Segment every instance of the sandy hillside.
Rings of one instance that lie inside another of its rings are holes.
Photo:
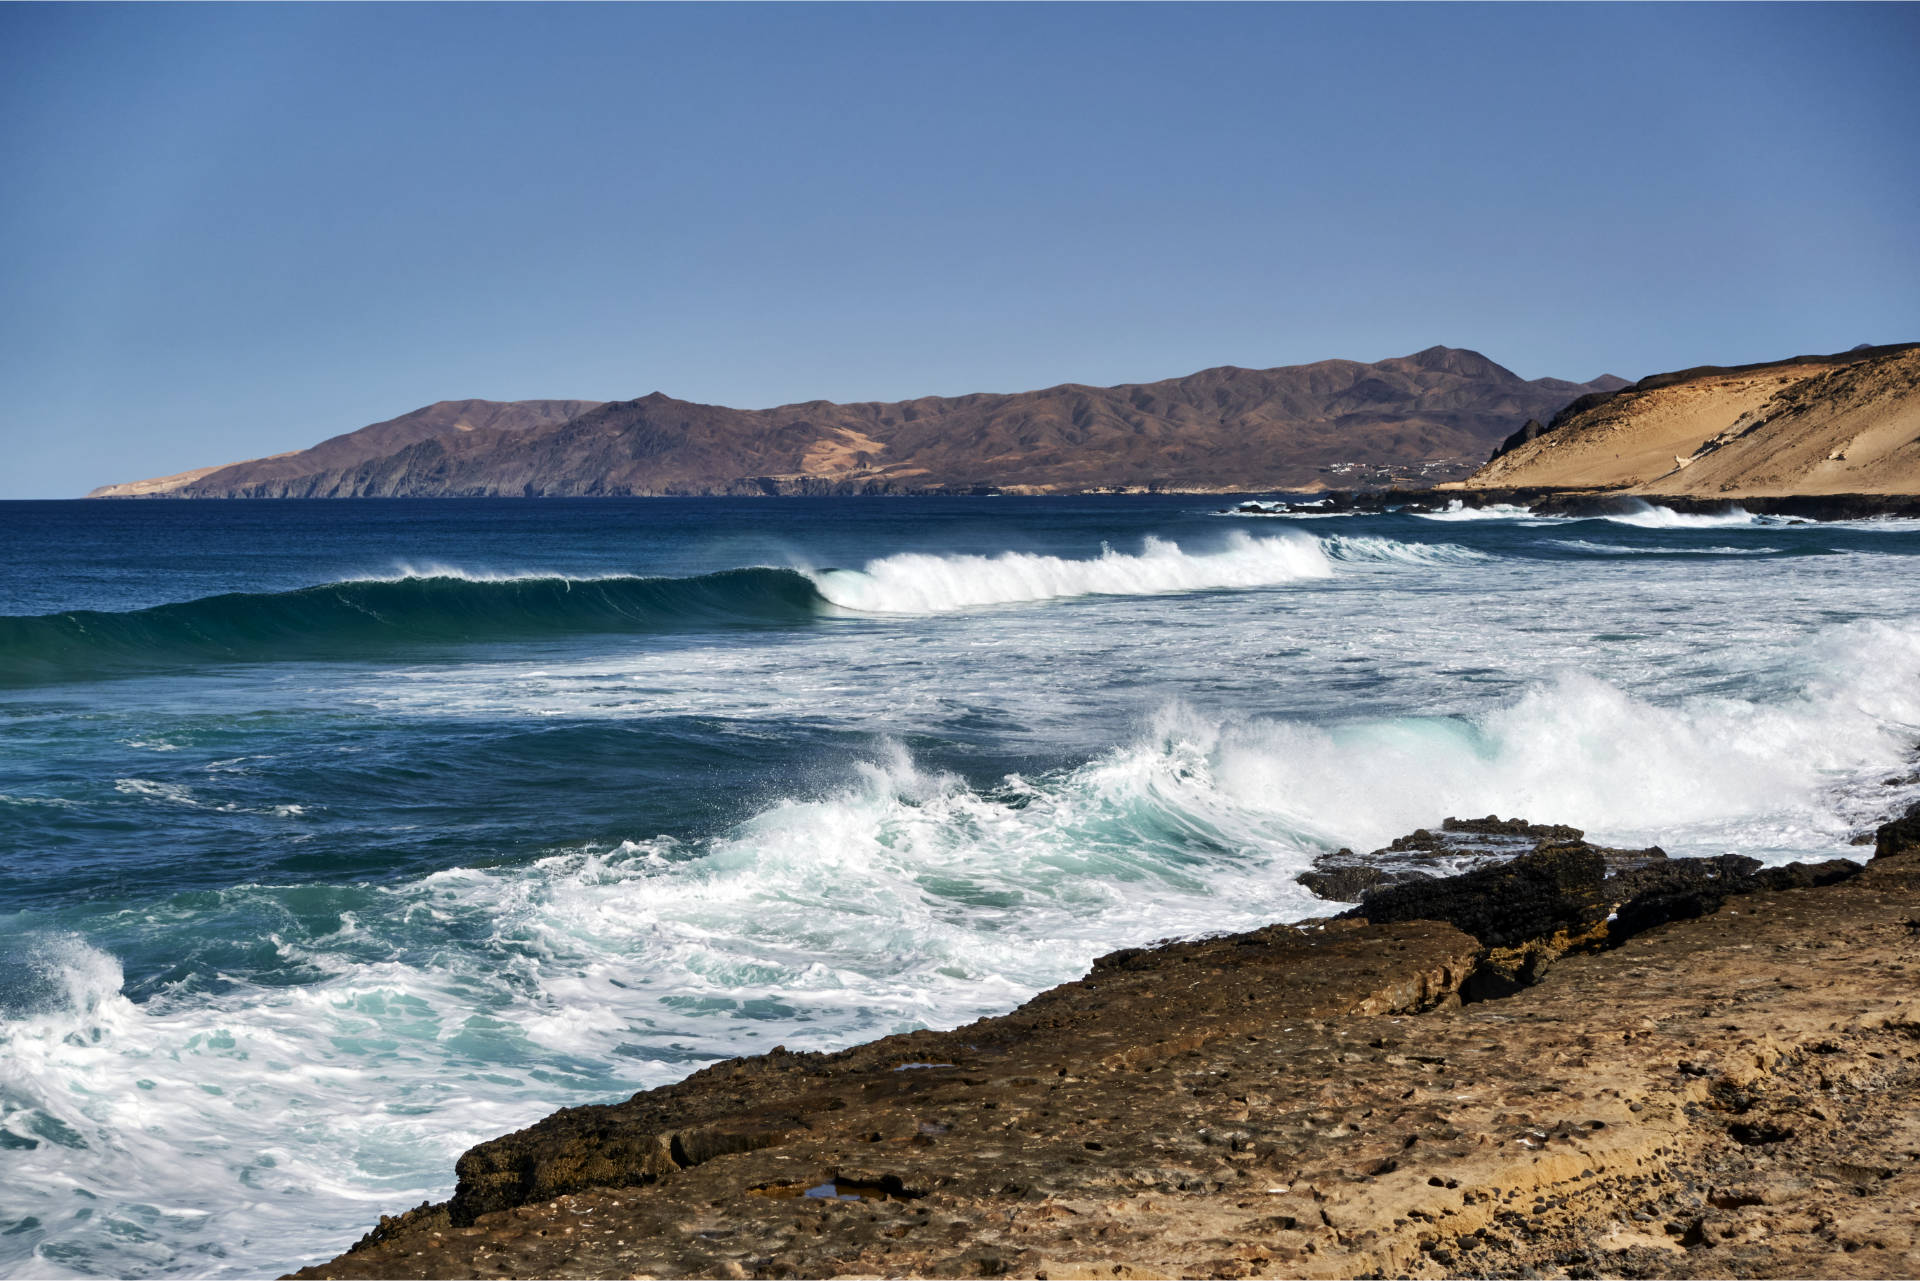
[[[1907,345],[1730,369],[1703,369],[1648,378],[1611,396],[1575,402],[1539,435],[1502,452],[1465,482],[1466,487],[1608,488],[1652,494],[1722,497],[1842,494],[1920,494],[1920,346]]]
[[[174,492],[235,464],[219,464],[194,469],[167,476],[100,486],[89,492],[86,497],[101,498],[150,497]],[[288,455],[274,455],[277,459]]]

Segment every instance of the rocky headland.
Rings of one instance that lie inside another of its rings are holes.
[[[1879,517],[1920,518],[1920,344],[1898,344],[1735,367],[1702,367],[1651,376],[1630,385],[1580,396],[1545,423],[1533,418],[1499,444],[1489,461],[1465,480],[1243,501],[1242,514],[1414,511],[1519,506],[1543,516],[1600,517],[1662,507],[1686,514],[1715,515],[1735,511],[1821,522]]]
[[[1899,344],[1734,367],[1703,367],[1650,376],[1624,388],[1579,397],[1544,424],[1531,420],[1504,441],[1487,464],[1460,484],[1463,489],[1598,491],[1660,499],[1739,500],[1847,496],[1920,496],[1920,344]]]
[[[1322,920],[1117,952],[1011,1013],[947,1032],[913,1032],[832,1054],[783,1052],[724,1062],[620,1104],[569,1109],[463,1155],[453,1198],[386,1219],[348,1252],[295,1277],[762,1276],[1917,1276],[1920,1264],[1920,805],[1862,837],[1861,860],[1767,869],[1745,858],[1669,859],[1660,851],[1594,847],[1577,829],[1488,816],[1413,833],[1370,858],[1332,854],[1306,879],[1357,906]]]

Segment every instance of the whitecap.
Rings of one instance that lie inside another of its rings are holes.
[[[1227,588],[1268,587],[1331,575],[1321,544],[1300,534],[1258,538],[1235,532],[1214,552],[1186,552],[1171,540],[1149,537],[1137,555],[1105,548],[1098,557],[1078,559],[1011,551],[994,556],[904,553],[871,561],[858,570],[828,569],[810,573],[819,591],[829,602],[844,609],[873,614],[934,614],[978,607],[1094,595],[1145,595]]]

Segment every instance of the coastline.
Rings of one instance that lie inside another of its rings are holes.
[[[1478,509],[1507,505],[1524,507],[1541,516],[1603,515],[1654,507],[1685,514],[1716,515],[1740,509],[1756,515],[1773,515],[1820,522],[1881,518],[1920,518],[1920,494],[1755,495],[1712,498],[1592,489],[1533,487],[1466,489],[1455,484],[1416,489],[1294,489],[1219,487],[1143,487],[1052,492],[1024,486],[979,486],[968,489],[766,490],[724,494],[658,494],[613,496],[632,502],[686,501],[718,497],[772,499],[862,498],[901,501],[924,498],[989,497],[1028,498],[1069,497],[1190,497],[1233,500],[1273,507],[1275,512],[1383,514],[1398,510],[1429,513],[1455,506]],[[349,501],[363,503],[441,501],[410,496],[373,496],[350,499],[278,499],[180,498],[169,495],[89,495],[75,502],[104,498],[167,499],[173,503],[252,503]],[[603,501],[605,497],[543,496],[518,500],[532,502]]]
[[[1920,805],[1877,829],[1872,861],[1763,870],[1745,860],[1681,860],[1550,836],[1514,862],[1376,895],[1342,917],[1114,953],[1011,1013],[947,1032],[912,1032],[831,1054],[772,1053],[722,1063],[618,1105],[572,1108],[465,1153],[454,1198],[388,1219],[345,1254],[293,1276],[972,1276],[1745,1275],[1891,1276],[1919,1274],[1920,1006],[1911,993],[1920,945]]]
[[[1686,515],[1723,515],[1740,509],[1755,515],[1778,516],[1820,522],[1883,518],[1920,518],[1920,495],[1878,494],[1784,495],[1731,495],[1720,498],[1628,492],[1615,489],[1576,489],[1547,487],[1473,488],[1438,486],[1430,489],[1330,491],[1298,509],[1322,513],[1381,514],[1395,510],[1431,512],[1457,507],[1475,510],[1506,506],[1521,507],[1540,516],[1601,516],[1659,507]]]

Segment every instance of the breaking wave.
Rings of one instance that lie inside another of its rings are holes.
[[[1439,565],[1487,559],[1466,549],[1369,537],[1249,536],[1235,532],[1213,551],[1186,551],[1172,541],[1149,537],[1136,555],[1104,548],[1099,556],[1080,559],[1012,551],[996,555],[908,553],[876,559],[859,569],[740,568],[684,578],[481,573],[441,566],[403,567],[390,577],[354,579],[282,592],[229,594],[126,612],[81,611],[0,619],[0,687],[229,662],[374,658],[420,647],[531,640],[573,634],[643,634],[741,627],[794,627],[836,614],[920,615],[1084,596],[1121,596],[1269,587],[1331,576],[1334,561]]]
[[[1303,535],[1256,538],[1235,532],[1217,551],[1189,553],[1170,540],[1148,537],[1140,554],[1126,554],[1106,547],[1098,557],[1081,560],[1015,551],[993,556],[908,553],[881,558],[857,570],[822,570],[812,574],[822,595],[836,606],[868,614],[934,614],[976,607],[1095,595],[1142,595],[1216,589],[1257,588],[1331,576],[1332,570],[1323,543]]]
[[[1624,506],[1622,510],[1598,514],[1595,518],[1618,524],[1649,529],[1678,529],[1800,525],[1808,522],[1786,518],[1757,515],[1737,506],[1723,512],[1711,513],[1686,513],[1641,501],[1634,501]]]
[[[1470,507],[1457,499],[1450,502],[1447,507],[1436,511],[1410,513],[1422,519],[1449,522],[1533,520],[1538,518],[1527,508],[1510,504],[1491,504],[1479,507]]]
[[[1361,563],[1371,562],[1427,566],[1469,565],[1494,559],[1486,553],[1451,544],[1410,543],[1372,536],[1352,536],[1332,535],[1324,540],[1328,555],[1338,561]]]
[[[1492,504],[1473,508],[1456,499],[1438,511],[1411,513],[1424,520],[1449,522],[1500,521],[1536,525],[1595,520],[1648,529],[1673,530],[1744,527],[1805,525],[1811,523],[1797,518],[1757,515],[1735,505],[1726,511],[1711,513],[1686,513],[1637,499],[1608,500],[1611,509],[1563,514],[1544,514],[1514,504]]]
[[[335,1253],[381,1208],[444,1195],[455,1154],[566,1104],[601,1100],[676,1078],[698,1064],[772,1045],[822,1049],[920,1025],[957,1026],[1083,972],[1094,955],[1161,936],[1236,929],[1328,911],[1293,881],[1318,853],[1342,844],[1364,850],[1448,814],[1497,813],[1576,823],[1608,842],[1658,841],[1675,853],[1739,851],[1767,859],[1853,853],[1846,839],[1893,799],[1879,781],[1908,758],[1920,729],[1920,625],[1863,622],[1825,630],[1795,649],[1796,684],[1749,698],[1644,699],[1588,675],[1563,675],[1471,715],[1379,718],[1326,725],[1165,705],[1125,742],[1082,764],[986,785],[922,767],[903,747],[885,743],[838,781],[762,805],[710,838],[684,841],[639,832],[622,845],[573,848],[522,866],[460,867],[405,881],[327,887],[243,885],[163,901],[152,942],[273,932],[207,980],[166,984],[135,1002],[113,954],[69,934],[0,943],[30,985],[0,998],[0,1149],[6,1152],[9,1214],[0,1273],[257,1275]],[[99,1222],[73,1217],[77,1188]]]

